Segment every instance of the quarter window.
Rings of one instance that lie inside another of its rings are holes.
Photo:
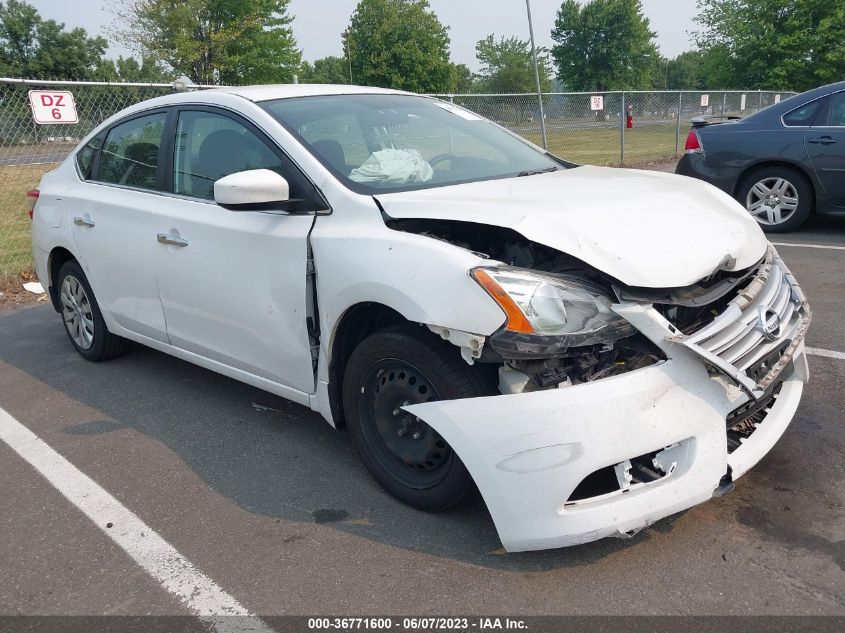
[[[174,193],[210,200],[214,198],[214,181],[230,174],[253,169],[269,169],[285,176],[281,159],[266,143],[244,125],[226,116],[210,112],[184,111],[179,114],[174,159]]]
[[[782,117],[784,125],[789,126],[802,127],[811,126],[820,108],[825,99],[818,99],[799,107],[789,112]]]
[[[117,125],[109,131],[102,149],[97,179],[102,182],[153,190],[158,190],[157,170],[166,117],[165,112],[139,117]]]
[[[77,153],[76,160],[81,176],[84,180],[88,180],[92,178],[92,173],[96,155],[102,144],[102,137],[96,137],[87,144]]]

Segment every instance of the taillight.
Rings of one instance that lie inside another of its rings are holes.
[[[685,153],[703,153],[703,149],[701,145],[700,140],[697,134],[694,129],[691,129],[687,137],[685,144]]]
[[[27,213],[30,219],[33,219],[35,205],[39,197],[39,190],[35,189],[27,192],[26,195]]]

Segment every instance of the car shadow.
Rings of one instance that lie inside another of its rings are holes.
[[[535,571],[589,565],[623,549],[641,546],[653,537],[648,530],[626,540],[608,539],[585,545],[550,551],[507,554],[502,548],[490,516],[480,495],[465,507],[435,515],[408,508],[385,493],[366,472],[345,432],[334,431],[320,416],[299,405],[142,346],[132,345],[127,355],[102,364],[87,363],[72,350],[54,312],[46,305],[0,316],[0,359],[76,400],[102,412],[110,420],[93,420],[68,426],[63,431],[70,435],[96,435],[129,427],[166,445],[212,489],[250,513],[300,522],[325,524],[360,537],[400,548],[502,570]],[[663,533],[673,529],[673,517],[652,527]]]

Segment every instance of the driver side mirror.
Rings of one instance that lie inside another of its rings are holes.
[[[267,169],[256,169],[234,173],[219,179],[214,184],[214,201],[223,208],[234,211],[279,210],[280,203],[287,202],[290,198],[289,184],[286,179],[277,173]]]

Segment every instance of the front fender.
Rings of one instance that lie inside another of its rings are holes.
[[[317,276],[317,287],[321,332],[333,332],[342,316],[351,306],[365,302],[374,302],[393,308],[409,321],[432,324],[488,336],[505,322],[504,312],[469,275],[470,269],[490,262],[475,254],[437,239],[388,229],[377,217],[375,222],[361,221],[352,226],[344,221],[334,222],[335,218],[326,218],[327,222],[318,222],[311,238]]]

